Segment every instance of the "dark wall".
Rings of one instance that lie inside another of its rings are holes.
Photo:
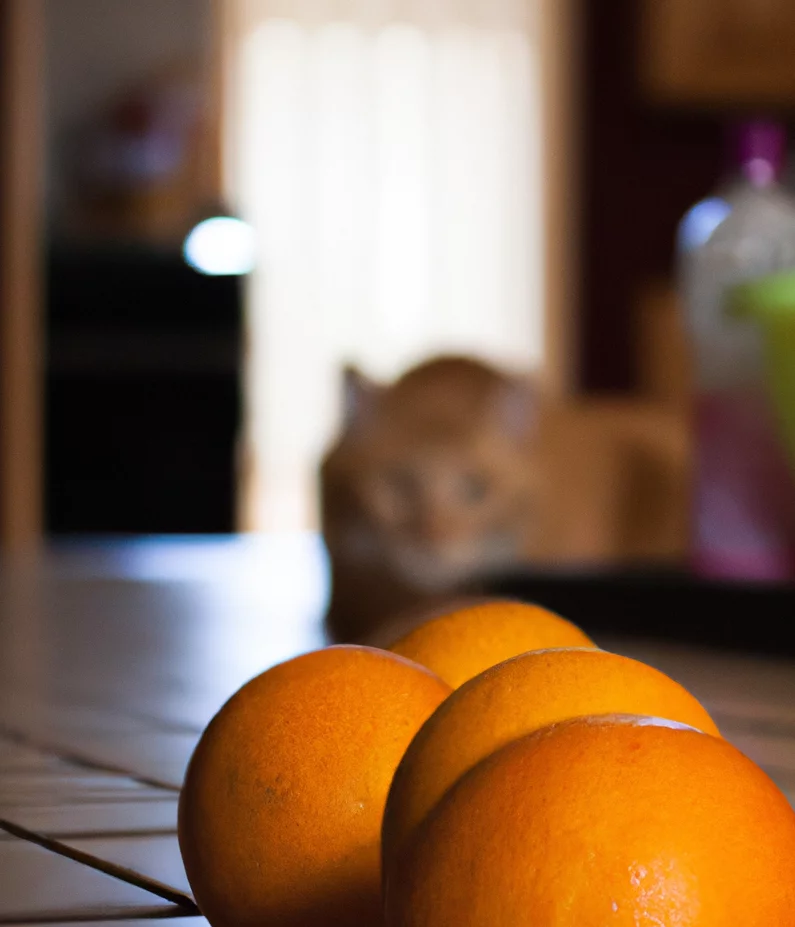
[[[706,194],[714,185],[723,168],[724,114],[667,111],[644,100],[637,80],[639,0],[583,0],[585,31],[582,99],[584,107],[582,285],[580,351],[581,387],[593,391],[627,391],[636,384],[632,320],[639,290],[649,280],[671,272],[673,241],[677,223],[687,208]]]

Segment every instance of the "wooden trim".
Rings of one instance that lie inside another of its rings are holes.
[[[539,12],[543,129],[542,171],[545,191],[544,216],[545,250],[544,267],[545,319],[543,379],[550,392],[558,396],[570,395],[575,389],[578,376],[576,349],[576,309],[579,297],[579,216],[581,199],[578,181],[580,140],[579,64],[581,60],[582,0],[539,0]]]
[[[235,211],[240,209],[237,168],[239,164],[238,131],[240,125],[239,50],[244,33],[243,11],[239,0],[212,0],[212,23],[213,27],[212,56],[213,94],[217,113],[215,147],[219,196],[228,207]],[[241,422],[236,445],[236,476],[235,531],[244,533],[256,531],[258,504],[254,443],[250,430],[253,375],[250,364],[251,316],[244,310],[242,326],[243,346],[241,368]]]
[[[41,307],[42,253],[41,226],[42,103],[44,30],[41,0],[6,0],[1,9],[4,20],[2,32],[2,111],[0,223],[0,546],[12,552],[34,545],[42,536],[43,508],[42,400],[43,343]]]
[[[219,205],[225,201],[224,178],[225,163],[224,152],[225,145],[224,134],[227,59],[228,55],[227,44],[228,0],[210,0],[208,30],[207,57],[204,76],[206,83],[205,131],[202,141],[202,158],[204,167],[202,177],[205,187],[202,192],[209,204]]]
[[[239,122],[238,109],[239,96],[236,77],[238,62],[237,54],[241,38],[239,0],[212,0],[212,22],[213,26],[212,55],[213,96],[216,113],[216,135],[214,141],[214,152],[216,157],[218,193],[233,210],[238,210],[236,182],[237,156],[234,131]]]

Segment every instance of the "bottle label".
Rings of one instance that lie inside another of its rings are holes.
[[[701,395],[696,404],[696,454],[694,480],[693,566],[700,575],[717,579],[781,581],[795,578],[795,477],[779,435],[772,408],[764,391],[744,388]]]

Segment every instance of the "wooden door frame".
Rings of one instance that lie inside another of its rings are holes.
[[[544,359],[541,371],[545,388],[556,397],[570,396],[576,390],[579,378],[577,341],[581,247],[580,215],[582,204],[579,154],[581,150],[582,102],[580,96],[584,0],[539,0],[539,14],[543,132],[542,159],[545,194],[543,223],[544,235]]]
[[[1,0],[0,13],[3,18],[0,40],[2,134],[0,138],[0,363],[0,549],[13,553],[34,546],[41,540],[43,523],[43,363],[44,344],[42,307],[43,267],[42,207],[44,23],[42,0]]]

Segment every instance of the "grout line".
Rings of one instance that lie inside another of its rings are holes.
[[[44,839],[51,839],[55,841],[74,840],[117,840],[121,839],[130,840],[177,836],[177,830],[173,828],[155,828],[143,830],[136,830],[122,829],[102,831],[89,831],[77,830],[52,834],[42,834]],[[7,807],[0,817],[0,821],[8,822],[13,826],[25,829],[23,825],[19,825],[6,816],[9,810]]]
[[[79,701],[69,704],[70,708],[100,713],[105,716],[109,721],[117,717],[144,723],[139,733],[145,733],[149,732],[200,735],[205,726],[183,720],[175,720],[161,717],[149,711],[137,709],[131,710],[119,707],[109,708],[97,708],[96,704],[92,702]],[[0,699],[5,695],[14,696],[14,692],[0,692]],[[51,708],[49,704],[44,708]]]
[[[61,912],[50,915],[13,915],[9,918],[5,916],[0,916],[0,924],[15,925],[25,925],[106,922],[110,921],[122,923],[134,920],[163,920],[199,916],[173,905],[168,906],[146,907],[131,909],[126,907],[115,911],[112,907],[101,912],[93,913],[89,912],[65,913]]]
[[[126,717],[134,719],[138,721],[143,721],[152,726],[155,733],[164,733],[187,734],[198,736],[202,734],[204,728],[184,721],[171,721],[159,718],[144,712],[136,711],[128,713],[121,713]]]
[[[166,733],[201,734],[203,727],[185,721],[164,719],[142,710],[110,709],[99,709],[93,704],[78,703],[68,703],[67,710],[73,709],[77,711],[85,710],[103,716],[105,721],[111,723],[117,719],[136,722],[136,727],[128,733],[140,734],[153,733],[162,734]],[[48,703],[41,703],[44,710],[53,710],[53,706]],[[102,732],[103,728],[94,728],[93,733]],[[9,693],[0,692],[0,700]]]
[[[710,715],[718,726],[737,733],[745,733],[782,739],[795,740],[795,722],[766,718],[752,718],[740,716],[718,710],[712,710]]]
[[[20,803],[17,798],[7,798],[0,791],[0,809],[5,808],[41,807],[48,808],[79,805],[114,805],[143,804],[163,802],[172,803],[178,801],[178,793],[170,791],[166,794],[120,790],[103,790],[101,794],[91,793],[87,795],[83,793],[71,794],[68,789],[60,788],[48,793],[43,789],[25,792],[26,798]],[[76,775],[71,778],[76,782],[81,782],[80,778]],[[0,772],[0,786],[3,778]]]
[[[794,770],[768,763],[756,763],[769,777],[775,781],[779,789],[782,791],[795,789],[795,772]]]
[[[38,751],[86,768],[124,775],[128,778],[149,786],[173,792],[179,793],[180,787],[164,780],[131,771],[122,766],[102,761],[79,752],[73,752],[71,748],[66,748],[39,740],[17,730],[6,726],[0,723],[0,734],[16,743],[34,748]]]
[[[47,809],[84,806],[143,805],[150,803],[165,802],[173,803],[178,801],[176,797],[145,796],[129,797],[122,793],[108,797],[69,795],[62,791],[55,793],[28,793],[22,803],[5,797],[0,792],[0,812],[11,810],[15,811],[26,809]]]
[[[17,838],[37,845],[60,856],[68,858],[120,880],[134,885],[186,909],[192,913],[198,913],[198,908],[189,896],[158,881],[144,876],[132,870],[108,862],[62,843],[56,839],[50,838],[14,824],[0,817],[0,828]]]

